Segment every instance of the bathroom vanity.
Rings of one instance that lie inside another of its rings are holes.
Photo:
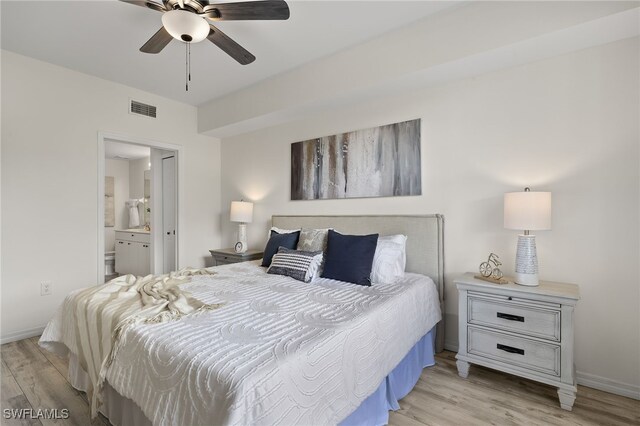
[[[150,232],[143,229],[130,229],[126,230],[115,230],[115,271],[122,275],[129,274],[133,274],[137,276],[144,276],[149,274],[151,270],[150,266],[151,254]]]

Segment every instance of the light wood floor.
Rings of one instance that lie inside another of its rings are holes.
[[[412,392],[401,401],[401,410],[390,413],[390,424],[400,426],[445,425],[640,425],[640,401],[614,395],[580,386],[573,413],[560,409],[555,388],[480,367],[472,366],[468,379],[463,380],[457,374],[453,352],[445,352],[436,356],[437,366],[425,369],[420,380]],[[67,381],[67,364],[65,360],[38,347],[37,337],[7,344],[1,346],[2,365],[1,408],[33,408],[68,408],[71,416],[66,420],[58,420],[56,424],[87,425],[109,425],[108,421],[101,416],[91,423],[86,395],[73,389]],[[1,425],[32,424],[54,424],[51,420],[21,421],[1,419]]]

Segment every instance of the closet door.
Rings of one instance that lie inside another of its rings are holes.
[[[176,269],[176,229],[177,205],[176,158],[173,156],[162,159],[162,206],[163,238],[163,267],[165,274]]]

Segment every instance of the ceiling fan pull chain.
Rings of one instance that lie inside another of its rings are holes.
[[[188,81],[189,83],[188,75],[189,71],[188,70],[188,43],[185,43],[185,88],[187,92],[189,90],[189,86]]]
[[[191,68],[191,51],[190,47],[191,43],[188,43],[188,79],[189,83],[191,80],[191,76],[190,72]]]

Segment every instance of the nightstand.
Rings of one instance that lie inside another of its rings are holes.
[[[541,281],[539,286],[531,287],[514,284],[499,285],[476,279],[470,272],[454,280],[459,293],[459,345],[457,359],[458,374],[465,379],[468,375],[470,363],[480,365],[551,385],[557,387],[561,408],[571,411],[577,392],[574,363],[574,308],[579,298],[578,285]]]
[[[216,266],[228,264],[237,263],[254,260],[262,259],[263,255],[263,252],[258,250],[248,250],[243,253],[236,253],[232,247],[227,249],[223,249],[209,250],[215,262]]]

